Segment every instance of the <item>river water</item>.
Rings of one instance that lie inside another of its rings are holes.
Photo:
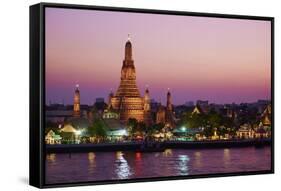
[[[108,180],[155,177],[189,175],[197,175],[218,173],[241,172],[246,172],[264,170],[270,170],[271,166],[271,147],[258,148],[252,147],[247,147],[245,148],[206,149],[191,150],[179,149],[166,149],[165,152],[157,153],[145,153],[125,151],[111,152],[96,152],[84,153],[64,154],[48,154],[46,157],[46,184],[63,183],[70,183],[92,181]]]

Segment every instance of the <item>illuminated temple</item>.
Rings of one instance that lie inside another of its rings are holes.
[[[129,37],[125,45],[125,56],[122,67],[121,71],[121,75],[120,84],[115,94],[112,92],[109,94],[108,107],[104,112],[103,118],[112,118],[119,119],[121,123],[129,121],[127,120],[133,118],[140,122],[143,122],[147,125],[153,124],[154,120],[152,116],[149,90],[146,88],[143,98],[141,95],[137,86],[136,81],[136,70],[132,54],[132,44]],[[168,89],[167,98],[167,106],[163,108],[163,112],[159,111],[156,112],[156,118],[155,123],[161,123],[166,124],[171,127],[174,126],[174,115],[172,105],[171,94]]]
[[[134,65],[134,61],[132,55],[132,45],[129,38],[125,46],[125,56],[122,67],[121,72],[121,79],[120,84],[116,93],[115,94],[111,93],[109,99],[109,109],[118,112],[120,121],[126,121],[131,118],[135,118],[139,121],[149,120],[150,111],[149,102],[150,102],[148,88],[145,93],[145,98],[141,97],[141,96],[136,83],[136,70]]]

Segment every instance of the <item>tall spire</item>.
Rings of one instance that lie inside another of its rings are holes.
[[[136,83],[136,70],[134,65],[134,61],[132,58],[132,45],[130,41],[128,40],[125,45],[125,58],[123,61],[123,63],[121,71],[121,82],[119,87],[116,93],[116,96],[120,97],[121,96],[131,97],[131,96],[135,97],[139,97],[140,95]]]
[[[75,90],[74,97],[73,112],[73,116],[76,117],[80,117],[80,97],[79,84],[76,84],[76,88]]]
[[[138,120],[139,121],[143,121],[144,117],[144,100],[141,96],[138,89],[136,82],[136,69],[134,65],[134,61],[132,55],[132,44],[130,40],[130,36],[128,36],[128,40],[125,43],[125,57],[123,61],[123,66],[122,64],[120,83],[118,88],[116,92],[112,98],[111,97],[111,102],[112,110],[118,111],[120,121],[125,122],[130,118],[134,118]]]
[[[112,99],[114,96],[112,88],[111,87],[108,99],[108,109],[111,109],[112,105]]]
[[[130,36],[128,33],[128,39],[125,46],[125,60],[129,61],[132,60],[132,45],[130,40]]]
[[[175,127],[175,116],[173,110],[172,101],[171,92],[170,94],[170,90],[168,87],[167,98],[167,102],[166,111],[167,111],[165,115],[167,116],[165,116],[166,120],[166,125],[169,127]]]
[[[172,111],[172,102],[170,90],[168,87],[167,98],[167,110]]]
[[[150,111],[150,99],[148,87],[147,85],[146,88],[144,96],[144,111]]]
[[[144,121],[146,125],[151,125],[152,121],[151,112],[151,105],[150,98],[149,94],[148,85],[146,85],[146,88],[144,96]]]

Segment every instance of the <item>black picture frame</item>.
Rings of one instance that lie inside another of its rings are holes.
[[[202,178],[216,177],[237,176],[246,175],[269,174],[274,173],[274,17],[253,16],[245,15],[220,14],[212,13],[204,13],[162,10],[111,7],[65,4],[45,3],[40,3],[35,5],[30,6],[30,88],[30,122],[29,157],[29,184],[36,187],[41,188],[61,187],[70,186],[96,185],[103,184],[124,183],[141,182],[170,180],[185,179]],[[172,15],[194,16],[203,17],[228,18],[238,19],[259,20],[271,21],[271,94],[272,120],[271,157],[271,169],[264,171],[245,172],[233,173],[223,173],[203,175],[197,175],[179,176],[167,177],[147,178],[123,180],[112,180],[89,182],[76,182],[72,183],[48,184],[45,183],[45,151],[44,144],[45,98],[45,8],[49,7],[71,9],[96,10],[141,13],[146,13]]]

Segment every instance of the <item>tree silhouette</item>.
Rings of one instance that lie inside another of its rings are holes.
[[[106,136],[106,126],[104,122],[100,119],[96,119],[93,123],[88,129],[88,132],[90,136],[93,136],[97,138],[98,142],[101,140],[103,140]]]

